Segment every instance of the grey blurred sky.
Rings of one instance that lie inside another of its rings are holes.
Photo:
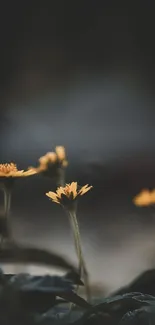
[[[128,75],[116,76],[110,75],[108,79],[97,75],[82,76],[82,78],[74,83],[74,82],[65,90],[65,94],[52,94],[34,101],[30,100],[26,103],[11,104],[5,112],[5,116],[9,122],[4,131],[5,137],[5,159],[20,159],[22,156],[26,163],[34,162],[37,158],[45,152],[51,150],[56,144],[64,144],[71,155],[71,158],[75,164],[78,158],[78,163],[111,163],[111,160],[136,154],[137,153],[151,150],[154,145],[154,136],[155,134],[153,121],[155,117],[154,104],[154,97],[151,101],[147,94],[143,93],[143,89],[135,88],[135,83],[128,83]]]

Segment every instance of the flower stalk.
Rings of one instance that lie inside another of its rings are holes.
[[[9,217],[11,206],[11,202],[12,192],[11,188],[4,188],[4,209],[7,226],[8,234],[8,238],[10,241],[12,237],[11,230],[10,221]]]
[[[9,217],[11,205],[11,202],[12,190],[10,186],[6,186],[4,185],[0,188],[3,190],[4,198],[4,212],[2,216],[1,217],[1,228],[2,226],[1,233],[1,245],[2,247],[5,237],[9,243],[12,239],[12,235],[10,222]]]
[[[56,181],[57,187],[61,187],[59,186],[64,187],[65,185],[65,172],[64,168],[60,167],[57,169]]]
[[[80,232],[79,227],[75,210],[68,210],[69,218],[70,222],[74,237],[75,247],[77,255],[79,262],[79,273],[80,277],[83,275],[86,292],[87,301],[90,302],[91,298],[89,280],[88,273],[86,267],[82,251],[81,240]]]

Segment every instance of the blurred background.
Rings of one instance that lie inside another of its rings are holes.
[[[119,4],[115,1],[90,0],[86,1],[15,1],[3,3],[0,14],[1,53],[0,70],[0,159],[3,163],[13,161],[22,169],[37,164],[37,159],[48,151],[53,151],[56,145],[65,145],[69,162],[66,177],[67,181],[77,181],[82,185],[88,183],[93,185],[94,189],[79,201],[78,213],[85,256],[93,283],[102,283],[109,292],[127,283],[142,271],[155,265],[155,210],[150,208],[136,208],[131,200],[142,188],[155,186],[155,130],[154,126],[155,116],[154,105],[155,101],[154,88],[155,77],[154,18],[153,1],[142,3],[138,6],[125,3]],[[18,241],[51,249],[63,254],[76,263],[76,258],[68,221],[61,208],[48,200],[44,194],[53,188],[54,184],[40,176],[17,181],[13,195],[12,214],[13,232]],[[35,274],[41,272],[39,268],[32,267],[28,269]]]

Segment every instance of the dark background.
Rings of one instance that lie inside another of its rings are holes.
[[[130,280],[142,270],[154,264],[154,209],[139,209],[133,206],[132,201],[133,196],[144,187],[152,188],[155,184],[155,135],[154,124],[155,118],[154,101],[155,62],[154,33],[155,28],[153,2],[151,1],[133,5],[123,2],[90,0],[86,1],[8,1],[1,5],[0,16],[1,57],[0,62],[0,156],[2,162],[15,161],[20,169],[37,164],[37,159],[48,151],[54,150],[55,145],[65,145],[70,163],[67,172],[67,181],[77,180],[81,185],[88,183],[93,185],[94,189],[79,202],[79,218],[86,257],[93,281],[102,281],[111,290]],[[12,216],[14,235],[20,241],[54,249],[76,261],[68,221],[61,208],[48,201],[44,194],[55,185],[40,176],[18,181],[13,194]],[[30,268],[34,272],[40,271]]]

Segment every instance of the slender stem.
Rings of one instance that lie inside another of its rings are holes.
[[[0,249],[2,247],[3,241],[3,235],[1,231],[0,236]],[[0,183],[0,189],[4,194],[4,187],[3,183]],[[4,218],[3,213],[2,211],[2,216],[0,216],[2,218]],[[4,204],[5,206],[5,203]]]
[[[59,169],[58,167],[57,174],[57,187],[61,187],[60,186],[64,187],[65,185],[65,172],[64,168],[60,167]]]
[[[11,205],[11,191],[7,189],[4,191],[4,200],[5,214],[7,219],[8,219]]]
[[[75,246],[76,251],[79,262],[79,269],[80,275],[81,277],[82,269],[82,254],[81,241],[79,228],[76,216],[76,213],[74,212],[70,212],[69,210],[69,215],[70,219],[71,227],[73,231]]]
[[[87,300],[90,301],[90,289],[88,275],[88,271],[87,273],[85,262],[83,256],[81,244],[81,240],[79,227],[75,211],[69,211],[69,214],[71,225],[73,231],[74,237],[75,247],[79,262],[79,268],[80,278],[83,272],[83,274],[86,291]]]
[[[9,216],[11,205],[11,189],[9,189],[5,187],[4,187],[3,191],[4,189],[4,215],[6,219],[7,227],[8,235],[8,239],[11,240],[12,238],[10,223]]]

